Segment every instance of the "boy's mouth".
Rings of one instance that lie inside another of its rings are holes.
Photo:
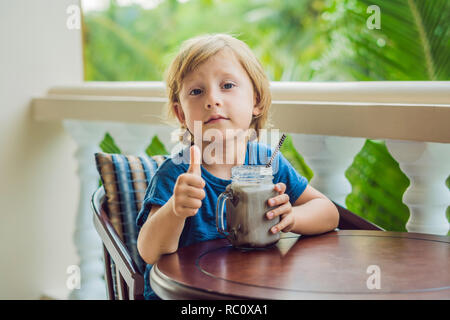
[[[224,120],[228,120],[230,119],[220,115],[212,115],[208,120],[203,123],[205,124],[218,122]]]

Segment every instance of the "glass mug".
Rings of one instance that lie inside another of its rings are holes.
[[[219,195],[216,208],[216,225],[218,232],[226,237],[234,247],[241,248],[259,248],[269,246],[276,243],[280,238],[280,233],[273,234],[270,230],[273,226],[279,223],[280,217],[278,216],[270,220],[266,217],[266,213],[274,208],[268,205],[268,200],[273,197],[277,196],[278,192],[274,190],[272,167],[266,168],[265,165],[244,165],[232,167],[232,183],[227,186],[225,192]],[[226,230],[224,226],[224,206],[226,203]]]

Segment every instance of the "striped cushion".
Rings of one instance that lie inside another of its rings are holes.
[[[100,152],[95,154],[96,163],[105,191],[108,213],[111,223],[119,236],[125,244],[138,268],[143,272],[145,264],[140,257],[137,248],[137,243],[138,229],[136,225],[136,217],[141,208],[147,187],[157,168],[165,159],[165,156],[141,157],[129,155],[111,154]]]

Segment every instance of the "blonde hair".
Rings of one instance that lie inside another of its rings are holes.
[[[172,120],[176,119],[174,108],[174,103],[179,103],[179,95],[184,78],[192,71],[201,64],[224,48],[230,48],[237,59],[241,64],[247,73],[252,83],[256,98],[257,106],[261,111],[258,116],[253,116],[250,127],[256,131],[257,137],[259,137],[259,129],[264,128],[268,119],[268,113],[271,103],[271,95],[269,81],[261,65],[256,57],[248,46],[244,42],[226,34],[213,34],[200,36],[187,40],[182,44],[179,52],[172,61],[166,72],[165,80],[168,98],[166,110],[167,112],[166,116],[168,120]],[[182,136],[187,130],[182,124],[181,131]]]

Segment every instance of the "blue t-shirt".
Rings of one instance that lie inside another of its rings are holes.
[[[206,183],[204,190],[206,195],[196,215],[187,218],[179,241],[179,248],[199,242],[221,238],[224,238],[216,229],[215,213],[218,196],[225,191],[226,186],[230,184],[232,180],[226,180],[216,177],[201,166],[201,174]],[[186,148],[178,154],[168,159],[162,163],[151,180],[147,189],[143,204],[137,218],[137,225],[140,229],[146,221],[149,213],[153,204],[162,206],[169,200],[173,193],[174,186],[179,175],[187,172],[189,165],[189,148]],[[273,173],[274,177],[273,184],[280,182],[286,183],[286,192],[289,196],[292,206],[307,187],[308,180],[296,172],[296,171],[283,155],[279,152],[272,163]],[[244,164],[266,164],[270,159],[272,151],[268,145],[250,141],[247,145],[246,156]],[[145,286],[144,291],[144,295],[145,299],[158,299],[151,288],[149,276],[151,265],[147,265],[144,275]]]

